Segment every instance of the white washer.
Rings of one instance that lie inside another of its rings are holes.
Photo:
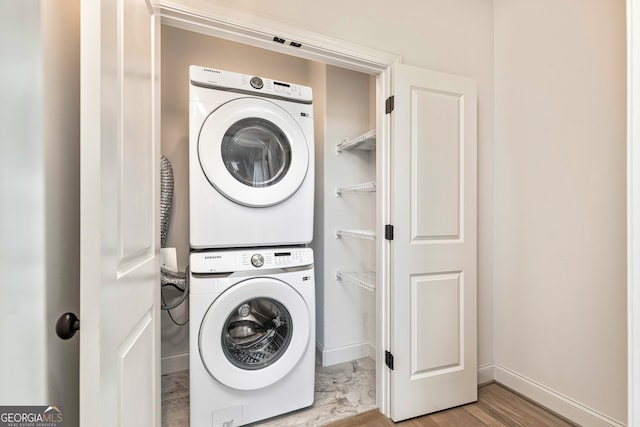
[[[314,133],[312,91],[310,87],[192,65],[190,69],[190,127],[189,140],[190,244],[193,249],[289,245],[310,243],[313,233],[314,178]]]
[[[235,249],[227,250],[192,252],[190,259],[190,422],[193,427],[240,426],[312,405],[314,398],[315,366],[315,301],[313,253],[310,248],[281,248]]]

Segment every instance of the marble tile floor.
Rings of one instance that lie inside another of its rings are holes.
[[[316,366],[315,402],[311,407],[250,425],[254,427],[298,427],[303,426],[310,427],[323,426],[347,417],[368,411],[375,408],[375,362],[369,358],[365,358],[328,367]],[[189,371],[182,371],[162,376],[162,427],[189,427]]]

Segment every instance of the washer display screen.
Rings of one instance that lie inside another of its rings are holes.
[[[222,159],[227,170],[237,180],[250,187],[266,187],[278,183],[287,173],[291,164],[291,145],[282,130],[272,122],[256,117],[251,117],[237,121],[226,131],[221,144]]]
[[[293,331],[290,313],[281,303],[269,298],[255,298],[244,302],[235,308],[227,318],[222,333],[222,348],[225,355],[232,364],[242,369],[251,370],[257,370],[270,365],[280,358],[288,348]]]

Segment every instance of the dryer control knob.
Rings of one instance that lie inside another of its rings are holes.
[[[255,267],[262,267],[264,263],[264,257],[260,254],[254,254],[251,258],[251,264]]]
[[[250,79],[250,83],[253,88],[258,89],[262,89],[264,85],[263,80],[259,77],[253,77]]]

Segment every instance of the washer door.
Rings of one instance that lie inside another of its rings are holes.
[[[234,202],[251,207],[265,207],[281,203],[296,192],[305,179],[309,165],[309,147],[303,131],[295,119],[285,110],[275,103],[259,98],[239,98],[221,105],[206,118],[200,132],[198,140],[198,154],[202,169],[209,182],[223,195]]]
[[[199,333],[199,342],[200,356],[207,371],[219,382],[229,387],[240,390],[252,390],[266,387],[280,380],[294,368],[303,356],[309,343],[311,322],[308,307],[300,294],[285,282],[270,278],[251,278],[234,285],[218,297],[211,305],[204,316]]]

